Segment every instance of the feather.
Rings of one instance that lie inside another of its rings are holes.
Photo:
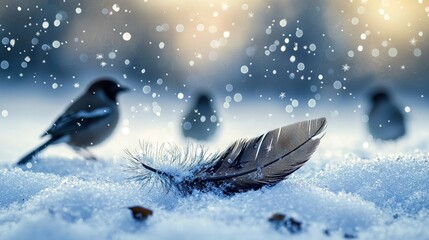
[[[183,193],[190,193],[194,190],[199,190],[206,191],[220,189],[224,194],[229,194],[251,190],[255,190],[267,185],[273,185],[283,180],[298,169],[306,162],[307,162],[316,149],[325,132],[326,126],[326,118],[321,118],[312,120],[300,122],[273,130],[252,139],[237,141],[231,145],[223,152],[207,157],[203,153],[194,158],[198,160],[197,164],[187,166],[187,174],[183,175],[166,170],[152,167],[143,162],[151,157],[146,156],[142,158],[136,156],[130,155],[133,162],[138,165],[137,169],[145,168],[145,173],[137,178],[144,176],[150,178],[154,175],[166,182],[170,186],[174,186]],[[186,159],[189,155],[189,151],[184,158]]]

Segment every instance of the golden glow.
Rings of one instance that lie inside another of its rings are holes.
[[[361,19],[368,23],[369,27],[376,32],[379,31],[386,35],[388,35],[393,38],[398,38],[402,40],[408,40],[411,32],[417,28],[427,28],[427,18],[425,11],[424,5],[418,3],[418,1],[402,1],[383,0],[379,1],[370,1],[358,7],[358,9],[365,9]]]
[[[177,1],[162,1],[150,1],[144,5],[137,1],[135,4],[136,9],[149,8],[156,14],[160,28],[156,30],[162,35],[171,36],[173,33],[175,38],[165,39],[165,44],[169,46],[168,50],[173,51],[171,55],[181,57],[176,63],[185,68],[194,67],[194,68],[207,67],[224,56],[237,54],[237,50],[244,51],[242,47],[245,46],[247,41],[250,41],[252,24],[249,24],[254,16],[254,11],[258,11],[264,1],[251,1],[249,4],[244,1],[227,1],[223,0],[203,1],[199,0]]]
[[[421,54],[422,50],[428,48],[423,43],[425,34],[429,34],[429,7],[423,3],[423,0],[411,0],[407,1],[391,0],[351,0],[349,1],[330,1],[326,21],[326,27],[328,31],[328,35],[335,41],[335,46],[346,52],[349,52],[348,59],[353,59],[358,64],[354,66],[355,69],[360,68],[357,72],[362,72],[362,74],[385,72],[387,68],[399,69],[412,68],[418,69],[422,65],[424,61],[416,61]]]

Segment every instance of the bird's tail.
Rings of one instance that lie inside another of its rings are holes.
[[[47,147],[52,144],[56,142],[61,137],[53,137],[29,153],[25,156],[21,158],[17,164],[17,165],[21,165],[25,164],[33,159],[34,155],[35,156],[42,151]]]

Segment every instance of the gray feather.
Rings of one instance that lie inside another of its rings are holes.
[[[234,143],[223,152],[215,155],[208,159],[205,164],[200,164],[189,169],[192,174],[188,174],[187,178],[179,178],[147,166],[144,162],[139,162],[141,166],[152,173],[161,177],[169,176],[169,181],[174,181],[173,185],[183,192],[189,193],[196,189],[204,191],[215,189],[219,189],[224,193],[229,194],[251,190],[260,188],[267,185],[273,185],[283,180],[298,169],[306,162],[307,162],[316,149],[325,132],[326,126],[326,118],[321,118],[312,120],[300,122],[273,130],[255,138],[248,140],[240,140]]]

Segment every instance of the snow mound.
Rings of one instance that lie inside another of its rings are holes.
[[[382,238],[397,239],[404,238],[423,239],[429,237],[429,230],[425,227],[429,222],[429,156],[421,153],[410,156],[393,155],[365,159],[352,155],[343,159],[329,160],[322,154],[288,179],[273,187],[229,196],[197,192],[187,197],[176,196],[173,192],[165,193],[162,188],[151,188],[129,180],[132,175],[124,171],[124,162],[112,161],[93,162],[80,160],[42,159],[29,169],[6,166],[0,167],[0,239],[139,239],[143,237],[151,239],[232,239],[237,236],[248,239],[284,239],[287,235],[302,239],[353,236],[365,238]],[[283,213],[301,221],[304,226],[303,232],[293,235],[283,228],[277,229],[266,220],[274,213]],[[127,208],[134,205],[141,205],[153,210],[155,214],[143,223],[135,222]]]

